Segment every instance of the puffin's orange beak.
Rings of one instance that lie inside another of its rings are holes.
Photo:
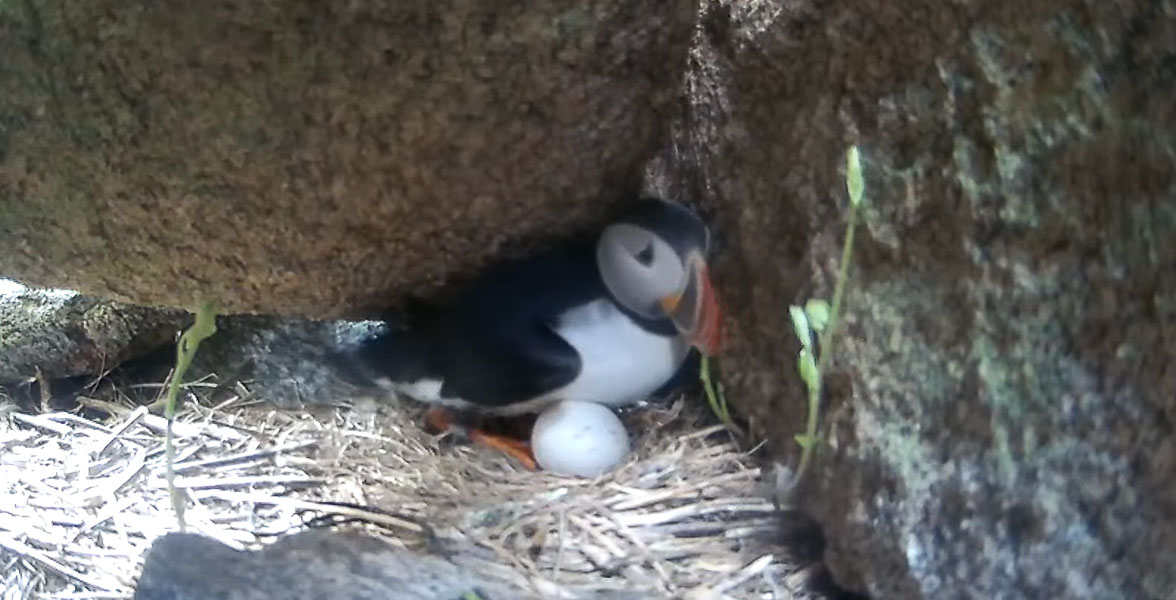
[[[682,291],[662,298],[660,302],[661,307],[691,344],[706,356],[718,355],[722,342],[723,328],[723,316],[705,261],[697,256],[690,261],[688,282]]]
[[[718,355],[721,347],[723,334],[723,317],[720,305],[705,263],[700,263],[697,275],[699,283],[699,313],[695,328],[687,334],[692,344],[705,355],[710,356]]]

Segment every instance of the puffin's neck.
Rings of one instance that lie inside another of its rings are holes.
[[[668,337],[678,335],[679,333],[671,320],[667,318],[653,319],[642,316],[630,310],[614,299],[606,290],[605,294],[608,301],[618,310],[630,319],[641,328],[651,333]]]

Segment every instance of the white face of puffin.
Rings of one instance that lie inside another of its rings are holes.
[[[712,355],[718,351],[721,335],[721,315],[703,256],[704,248],[692,249],[683,257],[666,241],[652,231],[631,223],[617,223],[605,229],[598,241],[596,255],[601,276],[611,295],[628,310],[647,318],[669,318],[691,343],[705,354]]]

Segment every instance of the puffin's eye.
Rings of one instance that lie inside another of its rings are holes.
[[[654,247],[652,242],[648,242],[645,247],[634,255],[638,262],[647,267],[651,266],[654,256]]]

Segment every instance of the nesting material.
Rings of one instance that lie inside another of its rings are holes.
[[[324,515],[379,523],[371,531],[397,544],[426,551],[444,550],[452,561],[483,576],[532,590],[540,597],[574,598],[600,591],[621,590],[646,593],[650,598],[802,598],[811,566],[794,564],[778,542],[779,515],[759,487],[760,473],[720,428],[692,426],[702,413],[681,401],[669,408],[645,411],[625,417],[634,436],[631,457],[613,472],[593,480],[521,471],[503,455],[430,436],[417,427],[421,410],[415,405],[359,400],[353,407],[307,411],[278,410],[233,398],[211,409],[189,401],[177,422],[177,485],[189,495],[185,517],[188,531],[205,534],[235,548],[255,548]],[[67,413],[31,415],[8,411],[0,419],[0,587],[3,600],[130,598],[146,550],[158,536],[178,528],[165,480],[163,419],[124,405],[100,404],[111,417],[95,421]],[[383,515],[321,503],[327,501],[374,507]]]

